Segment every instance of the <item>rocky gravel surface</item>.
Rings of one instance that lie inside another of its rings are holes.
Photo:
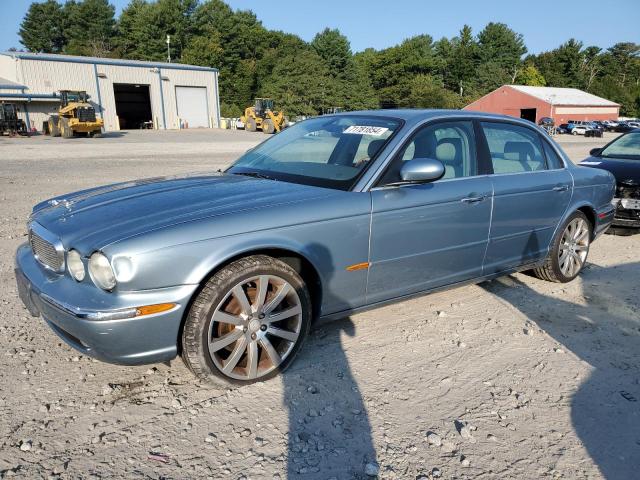
[[[0,478],[94,478],[365,479],[369,478],[430,479],[638,478],[640,454],[640,236],[604,236],[593,245],[585,272],[572,284],[550,284],[523,273],[431,295],[317,326],[293,366],[277,380],[243,387],[212,386],[198,383],[178,359],[166,364],[126,368],[98,362],[69,349],[41,320],[30,317],[19,301],[13,277],[13,252],[25,239],[25,220],[33,203],[54,195],[113,181],[219,168],[264,138],[261,134],[221,131],[132,132],[95,139],[0,139]],[[604,140],[561,138],[569,154],[577,160]]]

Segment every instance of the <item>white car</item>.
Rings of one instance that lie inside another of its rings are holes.
[[[588,129],[586,126],[582,125],[574,125],[571,129],[571,134],[574,135],[585,135],[585,134]]]

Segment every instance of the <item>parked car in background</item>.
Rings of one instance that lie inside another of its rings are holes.
[[[589,128],[588,126],[584,125],[569,124],[569,128],[568,126],[569,132],[573,135],[585,135],[585,134]]]
[[[618,137],[604,147],[591,149],[590,157],[582,161],[579,165],[607,170],[615,176],[617,184],[615,197],[612,202],[616,209],[613,224],[612,233],[627,234],[640,229],[640,128]]]
[[[608,228],[613,218],[614,177],[607,171],[576,167],[544,131],[529,121],[480,113],[430,110],[383,110],[320,116],[296,124],[247,152],[224,172],[126,182],[60,196],[35,205],[28,223],[29,240],[16,253],[16,277],[20,297],[33,316],[41,315],[57,335],[84,354],[114,363],[137,364],[169,360],[180,354],[188,367],[201,379],[249,383],[273,377],[290,365],[316,319],[329,320],[419,294],[528,269],[547,281],[570,282],[585,265],[591,243]]]
[[[611,132],[616,130],[614,129],[618,126],[618,122],[610,120],[606,120],[601,122],[602,124],[605,128],[605,130]]]
[[[617,126],[613,130],[617,133],[626,133],[631,131],[637,128],[630,125],[626,122],[619,122]]]
[[[568,124],[564,123],[566,124],[562,124],[556,127],[556,133],[561,134],[566,134],[570,133],[568,126]]]

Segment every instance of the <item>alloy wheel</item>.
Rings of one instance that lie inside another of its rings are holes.
[[[291,352],[299,339],[302,327],[302,305],[296,289],[285,280],[275,275],[260,275],[242,281],[231,289],[215,309],[209,326],[208,343],[209,354],[216,367],[226,376],[240,380],[253,380],[268,374],[279,367]]]
[[[558,254],[558,264],[563,275],[567,277],[574,277],[583,267],[588,253],[590,241],[590,231],[589,226],[583,218],[575,218],[568,224],[563,233],[560,244]]]

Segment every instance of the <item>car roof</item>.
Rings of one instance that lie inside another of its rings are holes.
[[[367,110],[344,112],[333,114],[337,116],[362,115],[374,116],[391,118],[398,118],[406,121],[410,121],[426,119],[433,117],[445,117],[447,116],[458,117],[462,115],[466,117],[490,118],[503,119],[514,121],[518,121],[519,119],[511,116],[494,114],[490,113],[461,110],[429,109],[382,109],[378,110]]]

